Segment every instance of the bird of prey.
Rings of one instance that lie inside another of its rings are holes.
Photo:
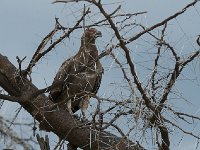
[[[103,68],[99,60],[98,53],[95,42],[96,38],[102,36],[101,32],[96,30],[95,28],[89,28],[85,30],[85,31],[81,39],[81,47],[76,55],[66,60],[61,66],[53,81],[52,85],[56,86],[50,92],[49,97],[53,102],[58,103],[62,103],[61,107],[66,109],[72,114],[81,109],[82,115],[85,119],[85,112],[88,106],[90,97],[90,93],[96,94],[99,88],[101,81],[103,72]]]

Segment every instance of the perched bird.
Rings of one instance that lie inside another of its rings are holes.
[[[89,101],[90,97],[88,93],[92,93],[96,94],[99,88],[101,81],[103,72],[103,68],[99,60],[98,53],[95,42],[96,38],[102,36],[101,32],[98,31],[94,28],[89,28],[87,29],[86,29],[81,39],[81,46],[77,54],[74,56],[66,60],[61,66],[53,81],[52,85],[56,85],[53,89],[53,90],[50,91],[49,97],[53,102],[57,103],[62,101],[62,105],[61,107],[66,109],[72,114],[81,109],[82,114],[84,119],[85,117],[85,112],[88,106]]]

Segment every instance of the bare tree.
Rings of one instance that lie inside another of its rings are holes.
[[[151,140],[154,144],[153,146],[159,149],[168,150],[170,146],[170,134],[174,128],[185,134],[192,136],[199,140],[199,133],[194,133],[182,127],[182,122],[185,124],[194,124],[195,121],[199,123],[200,117],[176,109],[172,102],[175,94],[179,98],[178,92],[175,88],[175,86],[190,64],[198,60],[200,49],[200,35],[195,40],[196,47],[190,47],[187,53],[183,53],[170,42],[167,37],[167,32],[170,22],[182,15],[198,3],[198,0],[194,0],[183,8],[172,15],[157,23],[149,27],[131,20],[135,17],[146,14],[148,12],[126,13],[122,13],[120,5],[108,13],[105,8],[101,0],[57,0],[53,3],[63,3],[76,2],[77,4],[82,2],[89,3],[89,7],[84,7],[82,14],[73,27],[66,27],[60,23],[58,18],[55,19],[55,27],[43,39],[36,50],[26,69],[22,68],[22,64],[25,58],[21,59],[17,57],[19,66],[15,67],[6,57],[0,54],[0,85],[7,94],[0,94],[0,99],[18,103],[37,120],[40,129],[49,132],[55,133],[60,139],[54,149],[61,149],[64,142],[69,141],[68,148],[73,149],[81,148],[85,150],[90,149],[118,149],[122,150],[129,149],[145,149],[142,139],[147,139],[151,134]],[[102,60],[106,57],[111,58],[123,77],[123,84],[120,85],[114,84],[115,88],[120,87],[121,92],[118,97],[106,97],[95,95],[92,93],[86,93],[91,95],[95,101],[93,105],[93,110],[89,110],[90,114],[87,121],[83,122],[71,115],[66,110],[57,110],[57,105],[50,101],[44,93],[47,93],[57,85],[51,85],[43,89],[39,89],[32,83],[32,72],[40,60],[48,54],[56,49],[55,47],[71,36],[75,30],[83,30],[88,27],[96,27],[105,29],[114,34],[109,40],[111,44],[107,43],[103,46],[105,50],[98,56]],[[152,42],[153,48],[149,49],[145,48],[139,52],[134,52],[133,47],[136,41],[140,39],[145,36],[147,41]],[[50,149],[48,138],[44,139],[37,136],[41,149]],[[102,20],[92,20],[92,23],[87,23],[87,18],[93,19],[95,12],[104,16]],[[140,55],[141,60],[133,59],[134,55]],[[95,8],[96,12],[91,11],[90,7]],[[155,34],[154,30],[159,31],[160,34]],[[143,70],[136,69],[139,65]],[[120,52],[121,56],[117,56],[118,52]],[[119,123],[124,121],[124,125]]]

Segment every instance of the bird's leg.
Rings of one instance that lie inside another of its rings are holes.
[[[71,99],[67,101],[67,109],[70,114],[73,115],[73,113],[71,107]]]
[[[84,122],[86,119],[85,113],[88,107],[89,102],[90,98],[90,97],[88,94],[80,103],[81,113],[82,111],[82,118]]]

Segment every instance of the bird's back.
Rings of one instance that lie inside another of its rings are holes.
[[[88,97],[90,97],[88,93],[92,93],[96,94],[96,93],[99,88],[102,76],[103,70],[103,68],[98,58],[98,51],[95,44],[95,40],[96,38],[101,36],[101,32],[100,32],[93,28],[86,30],[84,34],[81,39],[81,46],[77,54],[71,58],[65,61],[60,68],[54,80],[53,84],[60,82],[62,83],[57,86],[50,92],[50,96],[49,96],[51,100],[57,103],[63,101],[62,106],[65,101],[66,103],[70,100],[73,102],[69,104],[72,106],[72,110],[77,111],[79,108],[80,102]]]

